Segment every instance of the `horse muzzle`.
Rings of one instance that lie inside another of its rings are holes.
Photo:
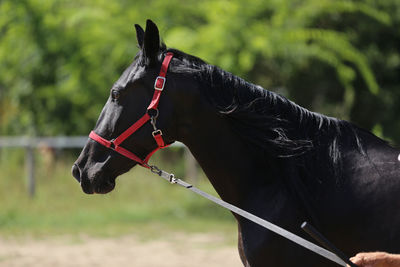
[[[115,178],[106,178],[99,174],[101,173],[96,173],[96,175],[93,175],[93,178],[90,178],[83,172],[82,171],[76,163],[72,167],[72,174],[75,179],[79,182],[84,193],[89,194],[97,193],[98,194],[105,194],[110,192],[111,191],[115,188]]]
[[[81,177],[79,176],[81,176],[79,167],[75,164],[72,166],[72,170],[71,171],[74,178],[80,183],[81,179]]]

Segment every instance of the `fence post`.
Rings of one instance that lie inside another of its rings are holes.
[[[189,178],[194,184],[197,184],[198,180],[198,177],[197,164],[196,160],[191,153],[187,147],[184,147],[185,168],[185,176]]]
[[[35,194],[35,167],[34,148],[30,145],[29,144],[26,148],[26,164],[27,178],[27,182],[28,192],[30,197],[33,198]]]

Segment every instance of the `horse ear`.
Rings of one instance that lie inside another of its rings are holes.
[[[147,60],[147,63],[151,65],[151,64],[155,63],[157,59],[157,55],[160,49],[160,42],[159,31],[156,25],[153,21],[149,20],[147,20],[146,24],[146,28],[144,36],[144,53]]]
[[[135,23],[136,35],[139,47],[142,49],[143,48],[144,36],[145,33],[143,29],[140,25],[136,24]]]

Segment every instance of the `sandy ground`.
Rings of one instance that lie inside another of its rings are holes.
[[[115,238],[71,237],[66,236],[41,239],[25,238],[0,238],[0,267],[31,266],[53,267],[86,266],[114,266],[181,267],[185,266],[198,267],[202,266],[215,267],[227,266],[231,267],[242,266],[235,246],[226,243],[223,238],[213,234],[177,234],[170,238],[159,240],[141,240],[134,236],[127,236]]]

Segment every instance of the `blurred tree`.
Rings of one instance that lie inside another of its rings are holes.
[[[295,99],[309,100],[313,102],[303,104],[309,107],[348,119],[354,100],[355,95],[354,84],[358,76],[363,80],[365,89],[375,95],[380,91],[374,75],[369,65],[368,59],[352,42],[354,32],[349,33],[346,24],[342,25],[346,29],[337,30],[336,21],[340,21],[342,16],[350,13],[353,18],[365,17],[375,22],[377,28],[389,27],[391,19],[387,13],[365,3],[360,2],[320,0],[295,1],[291,0],[252,1],[251,4],[238,1],[212,1],[202,4],[207,22],[194,29],[189,26],[184,26],[177,28],[168,36],[168,43],[180,43],[183,36],[190,36],[189,41],[182,42],[186,50],[192,51],[204,58],[268,88],[274,88]],[[326,95],[324,91],[320,91],[317,84],[314,85],[302,82],[303,78],[318,83],[325,88],[328,84],[336,89],[330,95]],[[317,75],[323,75],[329,73],[329,77],[319,80]],[[305,84],[310,85],[310,89],[303,88]],[[305,76],[305,69],[310,73]],[[328,23],[331,17],[333,22]],[[320,105],[321,99],[324,106]]]
[[[112,85],[137,51],[133,23],[143,23],[149,17],[159,24],[162,36],[168,45],[200,57],[264,87],[285,95],[294,101],[310,109],[353,121],[365,128],[373,129],[400,144],[400,123],[396,115],[400,109],[399,71],[400,67],[399,43],[400,3],[396,0],[379,1],[375,0],[259,0],[245,1],[235,0],[205,1],[184,0],[139,0],[135,1],[119,0],[114,1],[98,0],[47,0],[1,0],[0,8],[0,134],[86,134],[92,128]]]
[[[1,32],[0,53],[0,86],[5,89],[2,95],[2,132],[9,134],[21,134],[42,135],[87,133],[97,116],[112,83],[133,56],[136,50],[132,29],[121,20],[115,21],[114,17],[118,16],[121,6],[107,1],[58,1],[22,0],[20,1],[2,1],[0,7],[1,20],[0,25]]]

